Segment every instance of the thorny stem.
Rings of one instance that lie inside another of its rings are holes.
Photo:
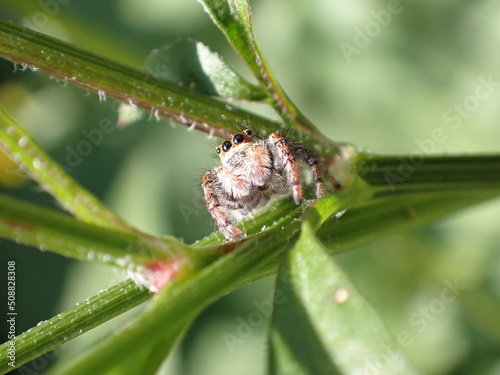
[[[82,50],[61,41],[8,22],[0,20],[0,56],[35,71],[40,71],[50,76],[99,93],[101,99],[112,98],[142,108],[157,117],[164,117],[189,127],[217,136],[225,136],[227,129],[238,131],[249,126],[249,124],[273,131],[279,128],[279,124],[220,101],[212,97],[189,90],[146,73]]]

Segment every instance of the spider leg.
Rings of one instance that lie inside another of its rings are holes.
[[[286,175],[288,182],[291,187],[292,194],[295,201],[298,205],[302,202],[303,196],[302,188],[300,184],[300,176],[298,166],[295,157],[286,140],[280,133],[274,132],[269,136],[269,140],[275,145],[278,155],[282,162],[284,166]]]
[[[333,187],[337,190],[341,188],[341,184],[329,173],[324,163],[320,163],[319,159],[314,154],[304,147],[299,143],[293,142],[295,143],[291,143],[291,147],[294,153],[310,167],[313,173],[314,180],[315,184],[316,196],[321,197],[325,195],[324,191],[323,176],[326,175]]]
[[[202,178],[202,185],[205,203],[209,212],[214,219],[220,231],[227,239],[238,240],[245,238],[245,234],[230,221],[223,206],[222,207],[218,198],[217,189],[215,189],[215,183],[217,176],[211,171],[207,171]]]
[[[342,189],[342,184],[335,179],[328,171],[325,167],[325,172],[332,186],[334,187],[335,191]]]

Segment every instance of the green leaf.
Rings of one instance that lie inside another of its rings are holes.
[[[321,243],[316,239],[311,227],[306,224],[298,241],[284,256],[278,275],[275,296],[270,337],[271,343],[269,363],[269,374],[277,374],[318,375],[379,373],[390,374],[418,374],[405,357],[396,341],[391,336],[374,310],[357,291],[344,273],[326,253]]]
[[[158,49],[153,50],[145,61],[144,70],[157,78],[174,83],[181,87],[207,95],[255,101],[260,101],[266,98],[266,90],[251,84],[229,67],[217,53],[213,52],[205,44],[189,39],[180,39],[173,43]],[[137,106],[121,103],[119,111],[119,126],[127,125],[136,121],[142,117],[142,112]]]
[[[248,82],[229,67],[217,53],[213,52],[204,44],[190,39],[180,39],[175,42],[159,49],[153,50],[145,62],[145,71],[155,76],[177,84],[183,87],[194,90],[204,94],[232,98],[252,100],[263,100],[266,96],[264,90]]]
[[[228,40],[247,63],[255,73],[259,72],[260,66],[256,58],[256,47],[252,29],[250,6],[248,0],[198,0],[215,23],[225,35]]]
[[[345,211],[354,207],[358,207],[369,201],[372,197],[374,193],[374,189],[357,176],[355,176],[349,179],[349,188],[341,191],[335,194],[331,194],[312,202],[307,208],[304,214],[303,219],[315,232],[322,226],[324,222],[334,216],[340,217]]]

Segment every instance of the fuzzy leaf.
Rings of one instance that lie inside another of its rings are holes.
[[[157,78],[174,83],[181,87],[207,95],[254,101],[261,101],[267,98],[266,90],[251,84],[229,67],[218,54],[212,51],[205,44],[189,39],[180,39],[173,43],[158,49],[153,50],[146,60],[144,70]],[[142,117],[142,112],[138,107],[125,103],[121,103],[119,114],[119,125],[127,125],[138,120]]]
[[[253,100],[261,100],[266,97],[263,90],[251,84],[229,67],[218,54],[212,51],[205,44],[189,39],[181,39],[169,45],[152,51],[145,63],[145,71],[158,77],[177,84],[183,87],[196,90],[201,93],[216,96]]]

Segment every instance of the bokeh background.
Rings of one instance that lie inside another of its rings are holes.
[[[281,83],[300,108],[325,134],[336,140],[350,142],[364,150],[381,154],[465,154],[500,153],[500,5],[496,0],[461,1],[293,0],[252,0],[256,37]],[[424,374],[500,374],[500,206],[498,199],[467,210],[414,232],[397,234],[337,258],[363,294],[373,304],[396,337],[406,332],[411,340],[401,348]],[[2,60],[0,64],[0,101],[57,161],[69,168],[71,175],[132,224],[157,235],[172,234],[192,243],[215,229],[203,207],[200,182],[203,172],[215,165],[214,139],[146,114],[138,123],[103,135],[102,140],[78,159],[73,154],[88,134],[102,123],[117,120],[117,103],[29,71],[16,70],[12,63]],[[249,78],[248,72],[195,0],[79,0],[1,0],[0,16],[136,67],[141,67],[151,50],[187,37],[203,42],[222,55],[228,63]],[[271,299],[273,281],[272,277],[237,291],[211,306],[196,322],[163,369],[165,374],[265,374],[266,323],[259,324],[239,344],[227,345],[224,334],[236,335],[258,304]],[[8,258],[17,261],[18,332],[25,330],[126,277],[118,271],[104,266],[73,261],[1,240],[0,244],[1,274],[6,272]],[[66,359],[121,325],[118,318],[27,365],[23,373],[43,373],[53,361]],[[34,184],[10,173],[2,173],[2,191],[44,206],[55,207],[53,200]],[[274,116],[268,109],[256,108],[262,114]],[[1,342],[7,336],[2,323]],[[2,157],[0,164],[9,166],[9,161]]]

